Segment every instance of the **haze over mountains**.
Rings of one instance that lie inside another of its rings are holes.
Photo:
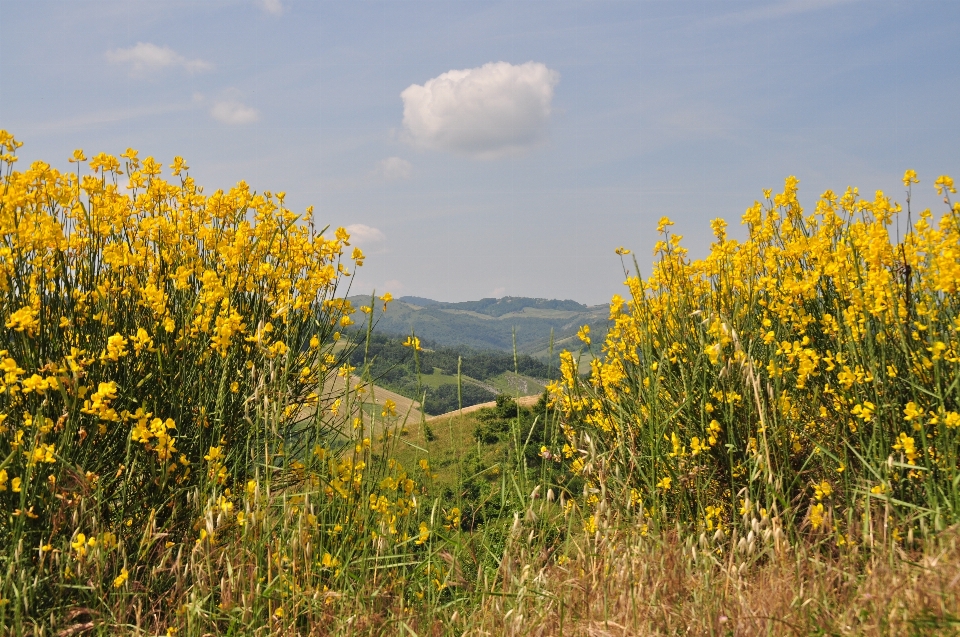
[[[590,325],[595,342],[605,334],[609,313],[609,305],[587,306],[571,300],[559,300],[518,297],[487,298],[476,301],[449,303],[407,295],[390,303],[386,312],[382,312],[382,303],[375,303],[376,332],[400,336],[415,333],[418,337],[441,346],[464,346],[477,349],[513,350],[515,333],[517,350],[541,358],[549,356],[552,329],[554,342],[554,354],[563,348],[576,350],[581,346],[575,335],[582,325]],[[369,304],[369,297],[358,296],[351,298],[355,306]]]

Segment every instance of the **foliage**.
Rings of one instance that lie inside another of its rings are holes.
[[[927,211],[901,244],[891,244],[886,227],[896,207],[879,195],[874,203],[825,195],[816,215],[802,217],[792,180],[764,215],[759,204],[747,212],[749,242],[730,242],[717,221],[718,242],[707,261],[688,262],[675,236],[660,244],[661,260],[649,282],[630,277],[632,300],[612,303],[614,326],[589,379],[578,378],[574,358],[566,353],[562,379],[531,408],[508,398],[468,415],[407,424],[389,400],[374,405],[369,383],[390,368],[460,370],[482,380],[525,359],[421,347],[415,335],[397,345],[370,333],[390,294],[359,309],[367,317],[366,339],[341,338],[354,319],[344,288],[364,258],[341,228],[329,236],[283,206],[284,193],[254,193],[244,184],[205,196],[176,157],[173,184],[161,178],[161,165],[128,149],[121,161],[101,153],[69,175],[38,161],[23,172],[13,171],[19,142],[0,131],[0,333],[0,625],[10,634],[576,634],[775,633],[780,630],[895,634],[954,630],[960,609],[955,584],[959,561],[955,532],[924,533],[957,520],[957,354],[958,208],[954,206],[935,229]],[[947,197],[953,183],[943,176],[936,184]]]
[[[124,161],[101,153],[88,161],[89,174],[81,175],[82,151],[74,152],[77,174],[62,173],[39,161],[23,172],[13,170],[19,141],[0,131],[2,190],[0,205],[0,329],[2,335],[0,401],[0,624],[20,626],[31,618],[63,616],[75,607],[108,608],[121,623],[145,613],[167,622],[167,611],[158,607],[211,576],[210,565],[236,558],[234,543],[241,544],[254,571],[270,573],[292,559],[305,566],[295,576],[250,582],[258,596],[237,616],[234,593],[223,589],[197,607],[229,624],[251,614],[269,617],[290,589],[334,585],[352,559],[368,559],[371,542],[381,557],[420,549],[429,530],[418,525],[417,484],[399,465],[370,457],[370,426],[386,423],[367,423],[355,409],[363,388],[335,397],[322,390],[335,371],[344,377],[353,371],[335,352],[339,331],[352,323],[350,304],[335,294],[364,256],[358,248],[346,255],[349,236],[342,228],[328,237],[283,206],[284,193],[254,193],[242,182],[228,192],[202,193],[179,156],[171,167],[177,183],[162,180],[160,163],[127,150]],[[282,517],[270,512],[289,493]]]
[[[588,381],[578,380],[572,355],[565,355],[562,382],[552,386],[564,415],[569,467],[588,482],[586,505],[595,509],[605,497],[614,508],[631,509],[661,528],[680,523],[721,536],[741,519],[747,527],[772,518],[778,528],[829,538],[835,548],[877,541],[871,517],[883,518],[883,541],[912,541],[915,532],[941,528],[960,520],[958,455],[960,436],[960,358],[957,335],[960,330],[960,205],[949,203],[954,183],[944,175],[934,184],[949,208],[937,223],[927,209],[898,244],[891,237],[891,226],[902,208],[878,191],[873,201],[861,199],[852,187],[841,196],[824,192],[813,214],[805,214],[797,198],[797,179],[788,177],[784,192],[750,207],[743,218],[749,236],[743,244],[727,237],[723,220],[712,222],[716,240],[707,259],[690,261],[666,218],[660,221],[659,259],[648,281],[629,275],[630,299],[614,297],[611,307],[612,326]],[[916,174],[908,170],[903,184],[916,183]],[[588,330],[581,331],[582,341],[591,344]]]
[[[475,350],[468,348],[436,347],[426,342],[416,358],[409,347],[405,347],[402,340],[373,332],[369,336],[362,332],[354,332],[351,338],[364,344],[354,349],[349,361],[356,366],[363,365],[366,358],[372,380],[379,385],[416,400],[424,391],[420,374],[432,374],[436,368],[446,375],[462,374],[459,392],[456,383],[442,384],[426,392],[424,407],[426,414],[439,415],[456,409],[490,401],[495,398],[495,394],[475,381],[486,381],[505,372],[517,370],[522,374],[538,378],[548,378],[552,373],[548,365],[528,355],[517,355],[490,350]]]
[[[493,399],[497,396],[484,388],[468,382],[463,382],[458,395],[457,384],[442,384],[434,389],[425,391],[424,408],[425,413],[432,415],[439,415],[453,411],[459,408],[485,403]]]

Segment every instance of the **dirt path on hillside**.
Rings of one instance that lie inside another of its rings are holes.
[[[492,401],[473,405],[459,410],[451,411],[440,415],[428,417],[426,421],[432,421],[453,416],[475,412],[482,408],[489,407],[494,407],[497,401]],[[529,407],[535,405],[540,397],[540,393],[528,396],[523,396],[515,399],[518,404],[523,407]]]
[[[396,410],[401,419],[405,417],[408,424],[419,422],[421,415],[419,402],[413,400],[381,387],[374,385],[364,400],[381,405],[388,399],[392,400],[396,405]],[[462,414],[472,413],[482,408],[496,406],[495,400],[465,407],[461,410],[455,410],[435,416],[426,416],[424,421],[432,421]],[[343,392],[344,386],[343,378],[334,376],[326,389],[326,394],[335,396]],[[539,399],[540,393],[514,398],[520,406],[527,407],[535,405]],[[351,387],[363,384],[359,377],[351,377]],[[489,388],[495,391],[497,388]]]

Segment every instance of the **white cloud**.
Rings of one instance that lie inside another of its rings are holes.
[[[273,15],[278,15],[283,14],[284,8],[280,0],[259,0],[258,3],[262,10]]]
[[[378,163],[373,175],[389,181],[403,179],[408,179],[412,176],[413,166],[410,162],[399,157],[390,157],[379,162]]]
[[[559,73],[549,69],[542,63],[528,62],[519,66],[497,61],[473,69],[448,71],[422,85],[411,85],[400,94],[404,104],[403,123],[407,140],[420,147],[447,151],[476,158],[489,159],[519,154],[541,143],[546,137],[554,89],[559,80]]]
[[[364,224],[352,224],[345,228],[351,237],[349,242],[364,246],[368,246],[382,242],[386,240],[384,233],[378,229]]]
[[[226,99],[215,102],[210,111],[211,116],[223,123],[233,125],[240,125],[252,123],[259,119],[259,110],[244,104],[235,99]]]
[[[172,49],[166,46],[161,47],[151,43],[139,42],[135,45],[126,49],[122,48],[106,52],[106,58],[110,63],[129,66],[131,75],[138,76],[144,76],[158,72],[170,67],[180,67],[191,73],[206,71],[212,69],[213,65],[200,59],[189,60]]]

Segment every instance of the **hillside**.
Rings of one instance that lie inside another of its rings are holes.
[[[548,377],[556,376],[556,368],[526,354],[515,356],[510,352],[438,346],[425,340],[417,362],[413,355],[413,350],[403,345],[403,339],[374,332],[367,344],[365,332],[360,331],[350,332],[351,339],[359,343],[350,353],[350,364],[359,369],[363,367],[366,360],[370,377],[378,386],[416,401],[425,396],[424,410],[427,415],[437,415],[454,410],[461,405],[465,407],[494,400],[498,394],[517,395],[542,394]],[[460,384],[458,391],[458,367]]]
[[[608,305],[588,306],[569,300],[555,300],[515,297],[491,298],[459,303],[444,303],[418,297],[403,297],[389,304],[387,313],[382,312],[382,304],[378,303],[375,309],[376,331],[383,334],[403,336],[413,333],[440,346],[464,346],[475,349],[513,350],[515,333],[518,352],[531,354],[543,360],[549,358],[551,331],[555,343],[573,336],[582,325],[590,325],[595,342],[606,332],[609,309]],[[358,296],[351,298],[355,306],[369,304],[369,297]],[[569,349],[579,349],[579,342],[572,338],[564,345]]]

